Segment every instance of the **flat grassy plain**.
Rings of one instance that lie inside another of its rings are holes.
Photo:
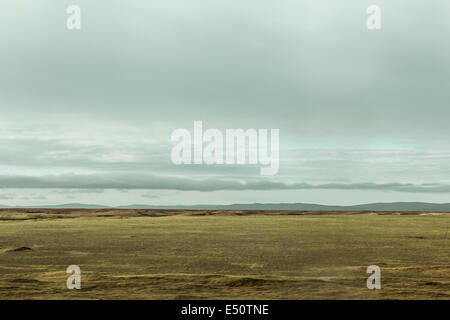
[[[0,209],[0,299],[450,299],[450,213],[296,212],[128,210],[114,210]],[[66,285],[66,267],[73,264],[81,266],[82,290],[67,290]],[[366,286],[366,267],[377,264],[381,269],[382,290],[368,290]]]

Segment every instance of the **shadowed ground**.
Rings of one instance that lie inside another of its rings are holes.
[[[439,213],[295,212],[280,212],[140,210],[0,209],[0,299],[286,299],[450,299],[450,236],[447,231],[450,224],[450,214]],[[66,286],[66,268],[71,264],[79,265],[82,272],[82,290],[68,290]],[[375,264],[382,270],[382,290],[371,291],[366,288],[366,267]]]

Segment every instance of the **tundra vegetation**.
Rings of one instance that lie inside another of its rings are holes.
[[[450,299],[450,250],[448,228],[450,221],[450,213],[389,212],[207,211],[139,210],[9,209],[0,210],[0,299]],[[81,269],[81,290],[68,290],[66,267],[77,264]],[[381,268],[381,290],[367,290],[367,268],[372,264]]]

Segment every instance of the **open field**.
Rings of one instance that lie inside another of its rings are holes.
[[[140,210],[4,209],[0,211],[0,299],[450,299],[450,213],[288,212],[279,212]],[[68,290],[66,286],[66,268],[71,264],[79,265],[82,273],[82,290]],[[382,290],[367,290],[366,285],[366,267],[373,264],[378,265],[382,273]]]

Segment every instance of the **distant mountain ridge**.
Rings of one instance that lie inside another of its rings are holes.
[[[173,205],[165,206],[137,204],[122,206],[109,206],[93,204],[72,203],[57,205],[31,206],[20,206],[16,207],[10,206],[0,205],[0,208],[41,208],[94,209],[110,208],[125,209],[174,209],[197,210],[286,210],[309,211],[404,211],[445,212],[450,212],[450,203],[440,203],[410,202],[394,202],[390,203],[372,203],[346,206],[326,205],[303,203],[261,203],[241,204],[219,205]]]

